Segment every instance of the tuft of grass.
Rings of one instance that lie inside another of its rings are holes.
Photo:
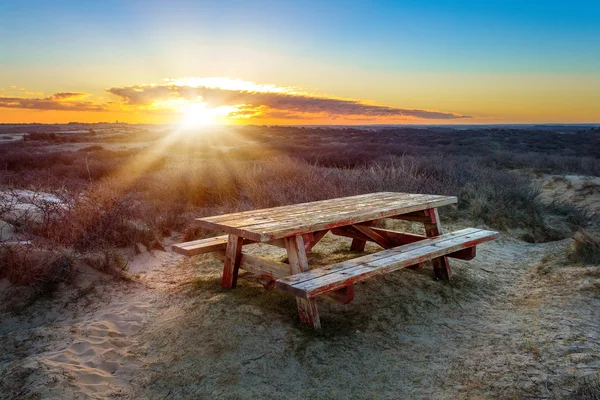
[[[57,288],[60,283],[68,282],[73,278],[75,271],[74,264],[76,259],[74,255],[66,250],[57,251],[51,250],[30,249],[23,246],[1,246],[0,251],[0,279],[5,278],[14,285],[29,288],[30,295],[28,299],[24,299],[26,304],[33,304],[37,299],[51,295]]]
[[[31,250],[23,246],[4,246],[0,248],[0,277],[8,279],[12,283],[16,285],[36,285],[46,283],[58,283],[63,282],[69,279],[73,271],[74,257],[66,252],[62,252],[46,250]]]
[[[86,265],[99,271],[115,277],[121,279],[128,281],[132,279],[130,275],[127,272],[128,260],[121,254],[112,250],[104,250],[102,251],[88,253],[82,256],[82,260]]]
[[[600,265],[600,237],[587,230],[581,229],[574,234],[572,242],[567,251],[567,256],[570,261],[580,263],[587,264]]]
[[[578,386],[571,397],[575,399],[590,400],[600,400],[600,375],[596,374],[595,375],[584,377],[580,382]]]

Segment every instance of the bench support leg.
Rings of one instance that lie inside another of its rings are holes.
[[[353,238],[351,243],[350,250],[353,251],[362,252],[364,251],[367,240],[365,238],[365,240],[357,238]],[[374,224],[374,221],[368,221],[361,224],[365,226],[370,226]],[[356,227],[353,228],[358,230]],[[362,233],[361,231],[358,232]]]
[[[350,250],[353,251],[360,252],[364,251],[366,243],[366,240],[363,240],[354,238],[351,243]]]
[[[224,267],[222,278],[222,287],[230,289],[237,287],[236,286],[239,268],[241,262],[243,238],[230,234],[228,237],[228,241],[225,254]]]
[[[306,254],[306,250],[302,236],[294,236],[296,237],[286,238],[285,241],[291,275],[308,271],[308,260]],[[318,308],[315,300],[309,300],[297,298],[297,303],[300,321],[316,329],[321,329]]]
[[[329,230],[322,230],[317,232],[303,236],[305,245],[306,252],[311,252],[313,247],[327,234]]]
[[[427,237],[434,237],[443,234],[437,209],[432,209],[426,210],[426,215],[429,217],[427,222],[424,223],[425,232]],[[434,272],[434,278],[437,280],[441,279],[447,281],[451,280],[451,268],[447,257],[446,256],[434,259],[432,261]]]

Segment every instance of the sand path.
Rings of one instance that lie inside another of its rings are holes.
[[[469,262],[454,261],[455,280],[450,284],[432,281],[429,270],[400,272],[358,285],[356,301],[346,306],[325,302],[320,303],[324,330],[319,335],[297,323],[294,298],[277,291],[266,292],[251,276],[243,277],[235,291],[222,291],[219,286],[220,264],[210,256],[187,262],[178,255],[156,251],[136,256],[129,269],[138,276],[138,283],[98,282],[83,295],[38,303],[28,314],[3,319],[1,330],[0,378],[2,398],[255,398],[504,398],[508,397],[563,398],[572,394],[580,378],[600,370],[600,300],[583,290],[588,283],[586,268],[563,268],[544,275],[537,272],[540,260],[549,253],[564,251],[567,241],[544,244],[528,244],[505,237],[480,247],[477,258]],[[328,236],[311,257],[313,262],[330,263],[345,242]]]

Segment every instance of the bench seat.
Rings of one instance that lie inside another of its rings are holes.
[[[187,256],[192,256],[221,250],[225,250],[227,245],[228,239],[227,235],[203,239],[187,242],[172,245],[172,250],[177,253]]]
[[[430,238],[385,250],[325,267],[312,270],[280,279],[276,281],[277,287],[303,299],[313,299],[326,293],[344,288],[372,277],[392,272],[396,270],[419,264],[439,257],[456,255],[456,258],[469,259],[475,255],[465,257],[465,249],[474,248],[477,244],[494,239],[500,236],[497,232],[473,228],[468,228],[462,230]]]

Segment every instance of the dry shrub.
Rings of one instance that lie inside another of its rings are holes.
[[[65,250],[61,251],[56,251],[35,249],[31,249],[25,246],[2,246],[0,249],[0,278],[7,278],[12,284],[22,286],[33,286],[41,295],[53,291],[57,284],[68,281],[73,275],[74,271],[74,264],[75,256],[70,252]]]
[[[109,250],[87,253],[80,258],[86,265],[103,273],[108,274],[123,280],[131,280],[131,278],[127,272],[128,263],[126,258],[118,252]]]
[[[600,265],[600,237],[585,229],[581,229],[574,234],[572,242],[567,251],[568,259],[573,262],[588,264]]]
[[[459,210],[465,219],[473,221],[480,221],[495,229],[508,230],[512,229],[525,231],[521,238],[529,242],[545,242],[563,239],[568,237],[579,228],[590,221],[586,211],[573,205],[558,203],[546,204],[540,199],[541,190],[532,185],[528,178],[515,172],[485,168],[478,166],[478,171],[471,181],[463,186],[459,192]]]
[[[52,220],[45,232],[45,236],[56,242],[66,246],[73,247],[80,251],[109,248],[115,246],[128,246],[139,242],[148,243],[155,238],[155,233],[151,226],[147,226],[141,217],[152,218],[145,213],[146,207],[137,197],[135,192],[131,192],[117,181],[111,180],[105,180],[94,185],[91,190],[78,196],[73,196],[65,205],[65,210],[60,217]]]
[[[600,400],[600,375],[595,374],[583,378],[574,392],[572,396],[573,399],[592,400]]]
[[[445,207],[441,217],[461,218],[498,229],[523,231],[525,240],[537,242],[561,239],[570,236],[582,224],[582,212],[562,205],[544,205],[539,198],[539,193],[524,176],[512,171],[516,169],[559,171],[590,171],[598,169],[593,146],[589,145],[590,137],[547,134],[557,143],[541,143],[537,134],[528,131],[496,130],[458,132],[444,128],[434,129],[397,128],[370,133],[354,129],[341,130],[262,127],[247,130],[231,128],[235,134],[175,143],[166,150],[157,144],[146,149],[114,152],[95,147],[86,148],[78,152],[47,152],[32,142],[0,147],[0,164],[7,173],[0,178],[0,184],[15,182],[42,191],[40,181],[55,188],[68,189],[73,193],[65,202],[66,207],[58,209],[51,204],[39,204],[45,208],[42,226],[23,227],[24,232],[43,237],[54,243],[84,251],[151,242],[159,236],[185,230],[192,215],[199,216],[305,202],[378,191],[389,191],[457,195],[459,200],[457,208]],[[233,150],[226,152],[215,149],[215,145],[233,146]],[[544,156],[550,145],[557,155]]]

